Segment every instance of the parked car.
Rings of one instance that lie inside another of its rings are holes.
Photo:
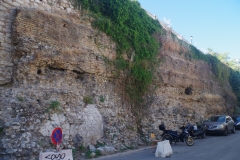
[[[240,129],[240,115],[236,115],[238,116],[233,116],[232,118],[234,122],[235,126],[236,129]]]
[[[210,117],[206,122],[205,120],[206,127],[207,125],[206,133],[220,133],[226,136],[227,136],[229,131],[232,131],[232,133],[235,133],[235,127],[233,119],[230,116],[226,115],[217,115]]]

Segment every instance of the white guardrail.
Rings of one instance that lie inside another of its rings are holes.
[[[187,41],[187,40],[183,38],[184,37],[176,32],[164,22],[160,21],[157,16],[152,14],[146,10],[144,9],[149,16],[154,19],[159,21],[159,22],[163,27],[164,28],[167,30],[169,30],[179,38],[179,39],[184,41],[190,45],[191,45],[191,43]]]

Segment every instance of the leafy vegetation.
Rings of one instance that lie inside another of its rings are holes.
[[[238,101],[238,107],[240,104],[240,87],[239,89],[240,83],[239,77],[240,67],[240,62],[235,60],[232,60],[228,57],[229,53],[219,53],[215,52],[211,49],[208,49],[208,53],[206,54],[205,54],[198,49],[192,45],[189,45],[185,42],[180,40],[176,41],[187,49],[188,47],[188,51],[182,52],[180,49],[179,54],[183,54],[184,53],[186,59],[191,60],[201,60],[206,62],[211,66],[213,74],[215,75],[217,81],[223,86],[225,86],[225,84],[229,82]]]
[[[102,155],[100,151],[98,150],[95,151],[96,157],[98,157]]]
[[[224,83],[228,81],[229,80],[230,72],[228,65],[227,65],[221,61],[221,59],[219,55],[221,55],[221,54],[214,52],[213,53],[211,49],[209,49],[209,54],[205,54],[198,49],[192,45],[190,45],[190,48],[189,53],[187,53],[188,58],[192,59],[201,60],[208,62],[211,65],[212,69],[213,72],[219,82]]]
[[[11,87],[12,86],[12,82],[7,82],[9,83],[1,84],[0,83],[0,87]]]
[[[239,115],[240,111],[240,108],[238,103],[238,107],[235,108],[234,111],[233,115]]]
[[[220,64],[221,62],[221,67],[219,67],[220,72],[221,70],[221,75],[218,75],[223,77],[223,79],[227,79],[229,82],[238,101],[238,107],[240,104],[240,65],[239,61],[235,60],[231,60],[228,55],[230,54],[228,53],[222,53],[222,54],[215,52],[211,49],[208,49],[209,53],[210,54],[220,61],[218,63]]]
[[[87,149],[83,146],[85,145],[81,145],[79,148],[81,152],[85,152],[86,150]]]
[[[77,151],[75,150],[77,149],[72,149],[72,154],[74,158],[75,156]]]
[[[189,52],[191,53],[188,53],[192,56],[189,56],[193,59],[201,60],[208,61],[208,58],[210,57],[207,56],[202,52],[194,46],[192,45],[190,45],[190,51]]]
[[[113,63],[118,70],[124,71],[127,75],[126,88],[130,96],[135,103],[140,103],[144,94],[148,91],[149,87],[152,82],[154,67],[157,51],[159,46],[155,39],[154,39],[152,35],[157,32],[160,32],[161,27],[157,20],[150,18],[146,13],[140,6],[140,5],[137,1],[123,0],[96,0],[92,1],[88,0],[72,0],[73,5],[77,8],[86,10],[92,13],[91,17],[94,17],[92,21],[92,26],[104,32],[109,36],[116,42],[117,52],[117,58]],[[122,58],[126,55],[129,58]]]
[[[218,58],[210,54],[206,55],[208,56],[208,61],[211,65],[212,66],[212,70],[216,77],[220,82],[227,82],[229,79],[230,74],[229,70],[230,68],[219,60]]]
[[[1,135],[4,131],[4,128],[2,127],[0,127],[0,133]]]
[[[86,105],[91,104],[93,104],[93,100],[92,97],[88,96],[85,96],[83,99],[83,101]]]
[[[166,34],[158,22],[148,16],[137,1],[125,0],[71,0],[74,7],[79,9],[83,13],[89,16],[89,20],[92,22],[92,26],[100,31],[105,32],[112,40],[116,42],[117,58],[113,61],[103,57],[104,60],[107,64],[114,65],[117,70],[123,72],[126,76],[126,81],[125,83],[127,92],[132,99],[133,103],[137,104],[136,106],[140,106],[139,104],[143,104],[143,97],[149,89],[150,86],[153,82],[155,65],[157,64],[156,59],[157,52],[160,46],[159,45],[152,35],[157,33],[160,35]],[[223,84],[229,81],[238,100],[240,103],[240,65],[228,58],[228,53],[219,54],[209,49],[209,54],[205,54],[191,44],[189,47],[189,52],[185,53],[186,58],[190,60],[202,60],[208,62],[217,80]],[[85,104],[92,103],[92,99],[84,97]],[[113,75],[120,76],[119,72],[117,72]],[[100,102],[105,101],[100,96]],[[180,45],[186,45],[182,41]],[[182,50],[179,54],[183,54]]]
[[[86,157],[89,158],[93,158],[92,155],[93,152],[89,150],[87,151],[86,152]]]
[[[102,101],[102,104],[105,100],[105,96],[101,95],[99,99],[101,103]]]
[[[232,69],[230,71],[230,76],[229,81],[236,96],[238,100],[238,106],[240,106],[240,71],[239,71]]]
[[[18,101],[19,101],[23,102],[24,100],[24,98],[22,97],[17,96],[19,97],[17,97]]]
[[[56,113],[57,112],[61,111],[60,102],[58,101],[51,101],[50,105],[47,109],[47,113],[48,112],[52,111]]]

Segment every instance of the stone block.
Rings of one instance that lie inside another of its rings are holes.
[[[21,4],[16,2],[12,2],[13,5],[16,6],[16,7],[21,5]]]
[[[117,151],[116,150],[114,147],[110,146],[105,146],[103,147],[98,147],[97,150],[99,150],[102,155],[108,155],[113,154]]]
[[[23,0],[24,3],[27,4],[25,3],[29,4],[31,2],[28,0]]]
[[[6,17],[5,20],[5,22],[9,22],[12,23],[12,21],[13,21],[11,17]]]
[[[16,2],[20,4],[24,4],[25,3],[21,0],[15,0]]]
[[[2,42],[0,43],[5,42],[5,37],[0,37],[0,42]],[[0,29],[1,31],[1,26]],[[0,46],[1,48],[1,44]]]
[[[2,31],[6,33],[11,33],[11,29],[9,28],[3,28]]]
[[[0,26],[2,26],[6,24],[2,21],[0,21]]]
[[[45,10],[45,8],[41,6],[38,6],[38,9],[41,10]]]
[[[20,128],[20,126],[13,126],[12,128],[15,130],[19,130]]]
[[[73,10],[71,8],[67,8],[67,12],[69,13]]]
[[[12,42],[11,38],[7,37],[5,38],[5,42],[10,44]]]
[[[35,0],[35,2],[41,4],[39,3],[43,3],[39,0]]]
[[[0,10],[5,11],[8,9],[2,5],[0,5]]]
[[[9,9],[13,7],[13,6],[8,3],[3,2],[2,5]]]
[[[48,10],[51,10],[53,8],[48,4],[44,4],[44,8]]]
[[[7,43],[3,43],[2,41],[1,46],[4,47],[11,48],[13,47],[9,44]]]
[[[11,38],[11,34],[10,33],[6,33],[6,37]]]

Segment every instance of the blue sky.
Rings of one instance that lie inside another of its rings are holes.
[[[171,26],[174,31],[183,36],[186,40],[191,41],[190,37],[193,36],[192,42],[196,47],[203,50],[207,50],[208,47],[219,53],[223,53],[228,52],[231,59],[240,58],[240,0],[138,0],[142,7],[151,13],[156,15],[160,21],[164,21],[164,18],[168,20],[170,19]]]

